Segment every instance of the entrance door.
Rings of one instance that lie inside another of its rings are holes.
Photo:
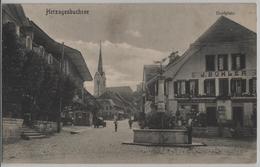
[[[217,124],[217,118],[216,107],[207,107],[206,111],[207,113],[207,126],[216,126]]]
[[[235,124],[236,127],[239,123],[240,126],[243,126],[243,107],[233,107],[232,110],[232,117]]]

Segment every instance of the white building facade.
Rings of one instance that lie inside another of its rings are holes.
[[[164,75],[166,79],[165,85],[166,89],[166,111],[174,113],[179,112],[185,117],[190,111],[196,111],[206,113],[207,126],[216,126],[220,123],[230,122],[241,127],[254,126],[253,118],[256,113],[256,56],[256,34],[244,27],[232,21],[225,17],[220,17],[202,36],[195,41],[179,60],[174,63],[167,66]]]

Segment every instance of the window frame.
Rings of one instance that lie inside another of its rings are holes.
[[[205,79],[204,82],[204,92],[206,96],[216,96],[216,82],[215,84],[216,80],[217,79],[212,78],[214,79]],[[212,87],[210,85],[209,92],[208,94],[207,92],[207,88],[206,83],[209,82],[210,84],[210,80],[213,84],[213,88],[215,89],[210,88]],[[212,93],[211,90],[214,90]]]
[[[215,63],[215,59],[216,55],[205,55],[205,70],[208,71],[215,71],[216,70]],[[209,66],[209,60],[213,60],[213,65]]]
[[[229,79],[227,78],[219,78],[219,96],[229,96]],[[222,87],[221,82],[223,81],[227,81],[227,87],[226,89],[223,85],[223,90],[221,90],[221,85]]]
[[[239,53],[233,53],[235,54],[231,54],[232,67],[231,69],[235,71],[245,69],[246,67],[246,58],[245,54]],[[237,63],[237,58],[239,55],[239,62],[240,60],[239,65],[239,67],[237,67],[238,61]]]
[[[227,71],[228,69],[228,54],[219,54],[217,57],[217,65],[218,71]],[[220,69],[220,59],[223,58],[223,69]]]

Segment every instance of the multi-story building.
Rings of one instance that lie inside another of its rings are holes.
[[[207,126],[216,126],[221,122],[230,122],[237,126],[256,126],[254,119],[256,119],[256,54],[256,33],[225,17],[221,16],[206,32],[199,37],[181,57],[176,61],[167,65],[164,70],[165,84],[165,99],[166,111],[176,114],[176,111],[185,117],[189,112],[194,111],[206,114]],[[157,81],[155,77],[147,82],[148,85]]]
[[[81,105],[75,105],[72,110],[77,111],[77,114],[74,114],[74,120],[80,120],[75,117],[82,117],[82,115],[90,115],[86,117],[86,122],[92,122],[90,119],[93,117],[90,112],[87,111],[90,106],[86,107],[86,98],[83,97],[90,97],[90,95],[87,91],[83,86],[83,82],[93,80],[86,63],[80,51],[79,51],[64,44],[57,42],[32,21],[29,20],[26,16],[21,5],[11,4],[4,4],[3,7],[3,25],[7,24],[11,24],[16,29],[16,33],[25,46],[27,50],[32,50],[45,59],[48,64],[55,66],[59,69],[62,67],[62,73],[70,77],[75,82],[77,89],[75,93],[74,102]],[[84,122],[81,118],[80,122]]]

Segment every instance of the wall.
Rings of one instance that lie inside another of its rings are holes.
[[[256,52],[255,41],[247,41],[245,42],[222,43],[220,44],[212,44],[205,46],[193,46],[192,49],[189,49],[190,53],[191,54],[189,58],[185,58],[186,62],[181,66],[183,67],[179,69],[173,66],[166,72],[168,77],[172,77],[173,81],[169,81],[169,82],[168,110],[174,112],[177,110],[176,101],[177,100],[174,96],[174,81],[179,80],[198,79],[198,86],[199,88],[198,93],[202,96],[204,93],[204,78],[198,78],[191,75],[195,72],[201,73],[206,71],[205,55],[209,55],[228,54],[229,61],[228,70],[231,71],[231,54],[236,53],[244,53],[246,56],[246,70],[256,69]],[[216,94],[217,96],[219,91],[218,88],[218,79],[216,79]],[[231,104],[227,102],[224,104],[229,110],[231,105]],[[231,120],[231,111],[230,109],[228,114],[227,112],[227,117]],[[205,107],[199,104],[199,108],[205,112]],[[253,78],[250,76],[243,76],[243,78],[249,79]],[[178,70],[176,77],[173,72],[174,71]],[[247,93],[249,90],[249,86],[247,87]],[[247,85],[249,82],[247,79]],[[231,79],[231,77],[228,78]],[[171,75],[172,72],[172,76]]]
[[[3,119],[3,143],[11,143],[16,141],[20,139],[22,125],[23,123],[23,119],[4,118]]]
[[[57,124],[56,122],[44,121],[36,121],[34,124],[35,129],[40,132],[47,133],[53,133],[57,132]]]
[[[256,48],[254,47],[255,43],[251,42],[245,43],[241,43],[237,42],[239,43],[233,43],[227,44],[229,43],[223,44],[216,44],[205,47],[202,47],[200,51],[190,57],[189,59],[183,66],[178,73],[174,79],[175,80],[181,80],[192,79],[192,72],[204,72],[205,70],[205,55],[210,55],[215,54],[213,55],[224,54],[241,53],[245,53],[246,55],[246,69],[256,69]],[[231,65],[229,65],[229,70],[231,69]]]

